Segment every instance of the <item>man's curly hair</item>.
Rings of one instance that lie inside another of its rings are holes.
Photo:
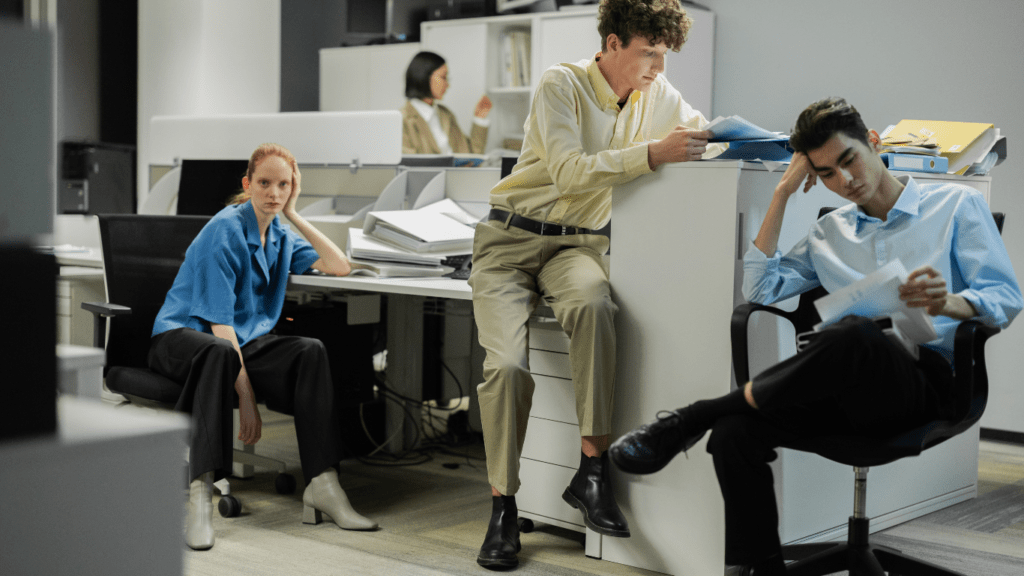
[[[602,38],[602,50],[606,50],[606,39],[611,34],[615,34],[626,47],[634,36],[646,37],[652,45],[663,41],[672,51],[678,52],[686,40],[692,21],[678,0],[602,0],[599,8],[598,21],[598,30]]]

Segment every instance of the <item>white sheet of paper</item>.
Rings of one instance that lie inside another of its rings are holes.
[[[829,325],[848,315],[857,315],[869,318],[891,316],[906,336],[918,343],[925,343],[937,338],[931,318],[923,308],[910,308],[899,298],[898,287],[907,281],[908,274],[902,262],[897,258],[858,281],[819,299],[814,302],[822,321],[815,329]]]

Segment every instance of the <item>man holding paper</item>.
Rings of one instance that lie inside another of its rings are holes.
[[[591,59],[552,66],[541,76],[526,124],[523,150],[513,171],[491,190],[489,220],[476,226],[470,280],[480,344],[486,352],[483,383],[478,387],[493,513],[477,561],[489,569],[515,568],[520,544],[515,496],[520,486],[519,461],[525,440],[534,386],[529,367],[527,321],[543,298],[570,339],[570,358],[581,440],[580,469],[561,495],[568,505],[581,511],[585,525],[604,536],[629,537],[629,528],[613,496],[606,453],[611,425],[615,353],[614,313],[604,255],[609,249],[608,237],[593,233],[610,221],[612,187],[649,173],[662,163],[697,160],[720,151],[720,145],[708,144],[707,119],[689,105],[662,75],[667,50],[680,50],[692,22],[677,0],[602,0],[596,25],[602,38],[601,50]]]
[[[978,191],[960,184],[918,184],[910,176],[894,177],[883,167],[878,134],[866,128],[858,112],[841,98],[828,98],[810,105],[798,119],[790,141],[796,153],[775,191],[760,231],[744,258],[744,296],[752,302],[773,303],[821,286],[833,294],[898,260],[911,271],[905,280],[890,287],[909,309],[922,309],[933,317],[936,339],[918,347],[918,360],[883,335],[878,325],[863,316],[847,316],[815,338],[800,353],[764,371],[729,394],[675,410],[617,440],[610,449],[613,461],[624,471],[641,474],[659,471],[677,454],[691,447],[711,429],[708,450],[712,455],[726,505],[726,564],[748,566],[747,574],[761,576],[784,573],[772,476],[768,464],[774,449],[792,438],[847,434],[887,436],[954,413],[952,358],[954,332],[960,320],[971,318],[993,326],[1006,327],[1024,306],[1024,298],[988,206]],[[807,235],[784,256],[776,249],[788,199],[801,189],[808,191],[817,179],[850,203],[817,220]]]

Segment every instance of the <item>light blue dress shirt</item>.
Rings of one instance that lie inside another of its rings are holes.
[[[962,296],[973,305],[978,314],[975,319],[985,324],[1005,328],[1024,307],[1024,300],[1005,247],[983,196],[973,188],[953,183],[919,184],[909,176],[900,176],[904,189],[885,221],[869,216],[853,203],[837,209],[817,221],[808,234],[783,257],[779,251],[769,259],[752,242],[744,257],[743,294],[748,301],[766,304],[777,302],[820,286],[831,292],[849,285],[898,257],[908,272],[925,265],[932,265],[946,279],[949,292]],[[939,352],[952,363],[953,340],[958,320],[937,315],[933,323],[939,338],[925,345]]]
[[[281,224],[279,216],[275,217],[267,231],[265,246],[261,245],[258,223],[251,202],[225,207],[209,221],[189,247],[181,267],[154,324],[152,336],[177,328],[186,327],[212,335],[211,323],[230,325],[236,331],[239,347],[269,332],[276,324],[282,310],[289,273],[305,273],[319,257],[315,249],[295,232]]]

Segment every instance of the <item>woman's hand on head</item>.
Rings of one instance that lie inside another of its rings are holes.
[[[285,205],[284,212],[288,213],[296,211],[296,203],[301,191],[301,172],[296,164],[293,174],[291,194]]]

